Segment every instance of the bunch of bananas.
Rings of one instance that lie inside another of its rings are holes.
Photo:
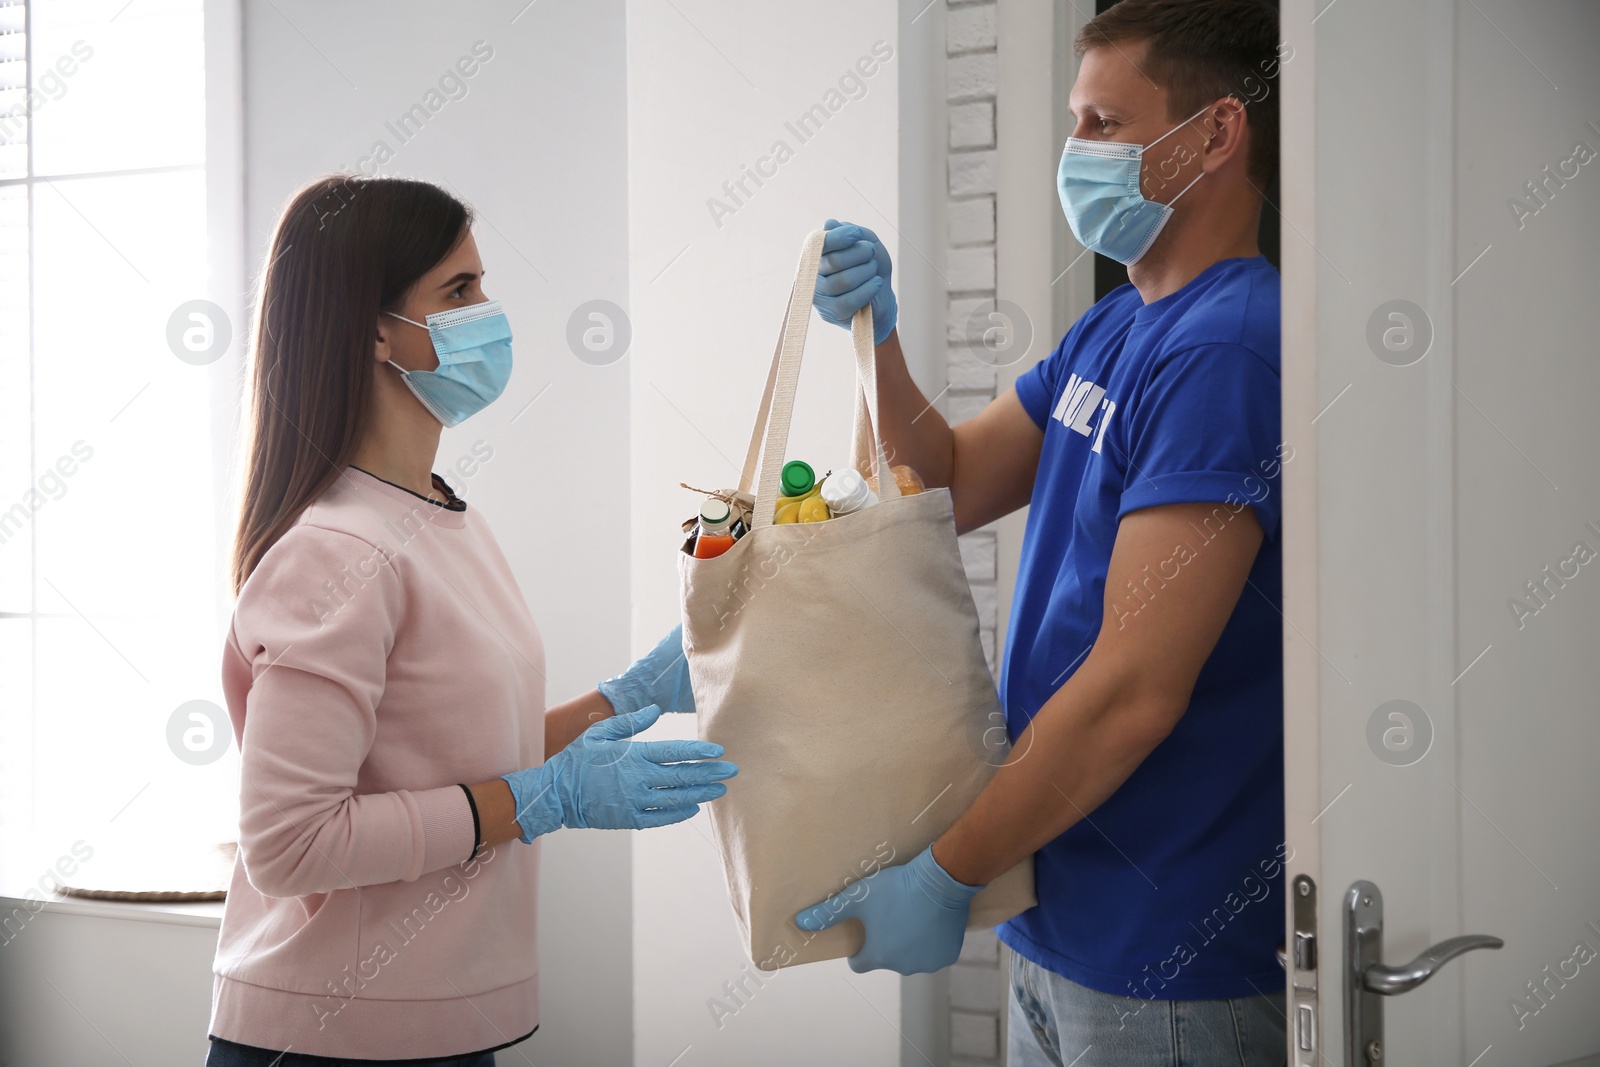
[[[797,496],[779,497],[777,501],[774,523],[779,524],[823,521],[831,518],[831,513],[820,495],[821,483],[817,482],[806,492]]]

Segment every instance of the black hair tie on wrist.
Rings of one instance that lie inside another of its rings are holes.
[[[464,791],[472,816],[474,832],[474,844],[468,860],[477,856],[482,844],[481,827],[480,817],[477,806],[471,790],[464,784],[458,783],[459,787]]]

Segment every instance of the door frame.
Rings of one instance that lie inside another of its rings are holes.
[[[1411,374],[1424,424],[1426,483],[1425,653],[1411,691],[1389,694],[1424,704],[1432,726],[1432,747],[1398,788],[1395,806],[1424,813],[1429,828],[1418,871],[1427,884],[1422,900],[1411,886],[1389,896],[1390,911],[1424,915],[1432,942],[1462,931],[1456,685],[1463,668],[1457,637],[1455,425],[1453,334],[1455,112],[1453,82],[1456,63],[1456,0],[1422,0],[1413,16],[1431,31],[1413,39],[1413,64],[1375,64],[1353,46],[1374,28],[1339,19],[1338,0],[1282,0],[1280,33],[1295,53],[1281,68],[1282,278],[1282,420],[1284,439],[1296,452],[1283,468],[1283,545],[1285,826],[1293,857],[1287,864],[1285,888],[1301,873],[1315,880],[1318,903],[1318,1046],[1308,1062],[1339,1065],[1343,1046],[1343,899],[1352,879],[1327,881],[1321,819],[1338,804],[1348,783],[1326,779],[1324,745],[1341,746],[1364,734],[1366,723],[1336,717],[1327,695],[1346,684],[1322,639],[1323,623],[1351,589],[1347,576],[1323,573],[1328,552],[1319,530],[1326,445],[1336,434],[1377,434],[1364,420],[1322,419],[1344,396],[1350,374],[1339,366],[1354,349],[1365,359],[1364,313],[1382,302],[1363,294],[1369,288],[1414,300],[1428,311],[1434,336],[1425,358],[1408,368],[1382,366],[1382,373]],[[1367,193],[1383,198],[1382,211],[1409,220],[1373,276],[1344,278],[1318,249],[1319,222],[1331,232],[1357,196],[1340,161],[1385,150],[1379,138],[1353,138],[1356,119],[1337,113],[1343,84],[1356,77],[1382,80],[1386,94],[1413,102],[1423,173]],[[1433,978],[1435,1014],[1425,1023],[1441,1058],[1466,1063],[1461,967],[1446,966]],[[1421,949],[1414,922],[1385,948],[1389,962],[1402,961]],[[1285,893],[1285,943],[1293,945],[1292,899]],[[1296,1065],[1294,1011],[1290,1010],[1290,1063]],[[1360,872],[1385,888],[1383,871]],[[1363,314],[1359,321],[1348,314],[1351,298]]]

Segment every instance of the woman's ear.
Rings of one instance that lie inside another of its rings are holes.
[[[377,318],[375,326],[374,343],[374,358],[376,362],[382,364],[392,358],[392,349],[391,344],[393,325],[393,320],[386,315],[380,313]]]

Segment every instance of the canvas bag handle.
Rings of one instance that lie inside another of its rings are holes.
[[[754,529],[772,525],[797,387],[826,230],[816,230],[806,238],[749,445],[739,489],[748,494],[754,482]],[[898,482],[891,473],[878,428],[880,424],[876,384],[877,378],[870,304],[855,314],[851,327],[857,382],[852,451],[853,464],[872,457],[881,500],[900,497]]]

